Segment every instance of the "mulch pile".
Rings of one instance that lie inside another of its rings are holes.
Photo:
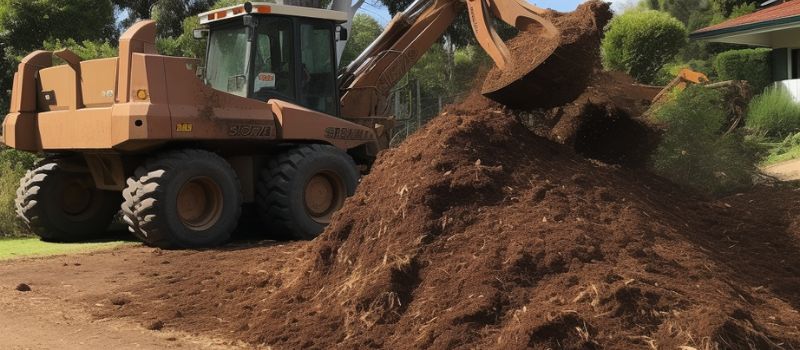
[[[800,192],[785,187],[761,187],[749,193],[718,200],[700,199],[642,170],[587,159],[575,140],[568,147],[550,140],[561,134],[580,141],[582,122],[576,129],[560,118],[538,136],[517,120],[520,113],[477,98],[450,108],[397,148],[383,154],[324,234],[313,242],[239,250],[196,252],[154,252],[153,259],[137,263],[141,273],[153,277],[147,284],[99,298],[126,297],[126,302],[100,312],[100,317],[137,317],[144,325],[160,322],[164,329],[213,334],[281,349],[320,348],[450,349],[457,348],[502,349],[800,349]],[[625,93],[624,75],[606,81],[596,77],[592,86],[571,99],[574,106],[612,106],[615,114],[634,114],[641,98]],[[591,121],[593,113],[571,113]]]
[[[161,321],[166,329],[207,332],[281,348],[538,348],[595,349],[676,348],[683,345],[699,349],[785,349],[800,348],[800,192],[783,188],[761,188],[751,193],[715,201],[700,200],[645,172],[590,161],[529,132],[525,127],[494,109],[478,115],[453,111],[436,119],[400,147],[384,154],[324,235],[314,242],[290,245],[284,250],[261,248],[236,252],[162,252],[140,267],[153,281],[127,293],[131,301],[110,311],[112,315],[141,317],[145,325]]]
[[[642,168],[647,164],[649,157],[660,142],[662,133],[661,127],[651,122],[645,115],[649,108],[654,97],[661,91],[660,87],[647,86],[638,84],[627,74],[619,72],[604,72],[600,67],[596,67],[590,78],[587,88],[574,100],[564,105],[552,108],[542,108],[526,110],[506,110],[538,135],[554,142],[569,146],[583,156],[609,163]]]

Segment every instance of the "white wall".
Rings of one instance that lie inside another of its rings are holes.
[[[796,101],[800,102],[800,79],[796,79],[792,80],[787,80],[775,83],[781,85],[787,89],[789,91],[790,91]]]

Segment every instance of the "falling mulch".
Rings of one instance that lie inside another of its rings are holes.
[[[604,28],[611,18],[610,4],[595,0],[582,3],[575,11],[569,13],[549,12],[545,17],[555,25],[559,33],[551,38],[544,29],[521,32],[507,43],[511,55],[508,67],[503,70],[495,68],[489,72],[481,90],[484,95],[509,107],[517,109],[549,108],[563,105],[572,101],[584,91],[589,83],[595,69],[599,65],[600,57],[598,46]]]

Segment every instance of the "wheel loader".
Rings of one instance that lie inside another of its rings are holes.
[[[2,142],[9,147],[40,154],[44,159],[21,180],[16,201],[17,212],[36,234],[49,241],[76,241],[104,232],[119,213],[131,232],[148,245],[166,248],[193,248],[223,245],[237,227],[244,206],[255,207],[266,233],[296,239],[314,239],[357,187],[361,175],[367,172],[379,151],[388,147],[393,123],[387,101],[391,89],[441,36],[462,11],[468,11],[478,41],[501,69],[509,66],[509,52],[492,27],[493,17],[529,29],[532,23],[549,35],[557,35],[555,27],[543,17],[544,11],[520,0],[418,0],[391,21],[383,34],[350,65],[337,70],[335,45],[347,36],[341,26],[348,18],[344,12],[267,3],[247,3],[200,14],[201,29],[195,35],[208,39],[204,60],[159,55],[156,49],[156,24],[152,21],[137,22],[120,37],[118,57],[83,61],[71,51],[35,51],[22,60],[14,77],[10,112],[2,123]]]

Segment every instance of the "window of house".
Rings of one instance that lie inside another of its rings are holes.
[[[794,49],[793,51],[792,49],[791,62],[792,69],[791,76],[792,74],[791,79],[800,79],[800,49]]]

